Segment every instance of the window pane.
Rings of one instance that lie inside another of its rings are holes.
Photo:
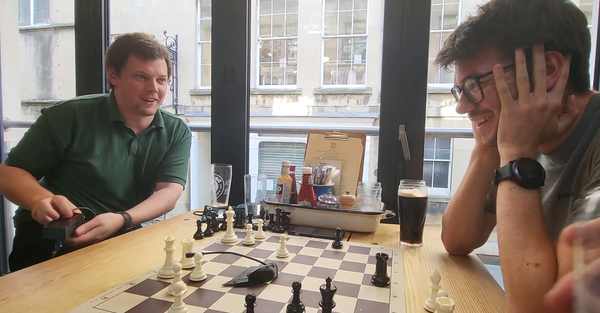
[[[203,43],[205,44],[201,44],[201,64],[210,64],[211,62],[211,43]]]
[[[422,164],[424,165],[423,174],[423,179],[428,187],[433,187],[433,162],[427,161],[426,161]]]
[[[259,21],[260,27],[259,36],[262,37],[271,37],[271,15],[267,15],[263,16],[260,16]]]
[[[429,57],[434,59],[437,55],[440,49],[440,47],[441,33],[432,33],[430,34],[429,53]]]
[[[451,145],[451,138],[447,137],[436,137],[435,146],[436,149],[450,149]]]
[[[354,14],[354,34],[366,34],[366,29],[367,11],[365,10],[361,10],[359,11],[355,11]]]
[[[365,84],[365,65],[353,65],[349,72],[348,73],[348,79],[347,77],[348,84],[352,85],[359,84]]]
[[[279,63],[284,62],[285,64],[286,58],[286,51],[285,46],[286,40],[273,40],[272,43],[273,47],[272,54],[273,52],[273,57],[272,59],[274,63]]]
[[[442,21],[442,8],[444,8],[440,5],[436,5],[431,7],[431,14],[430,29],[433,30],[439,30],[441,29]]]
[[[296,36],[298,35],[298,15],[296,14],[287,14],[286,17],[286,35],[287,37]]]
[[[285,13],[285,0],[273,0],[273,12],[274,14],[281,13]]]
[[[351,35],[352,33],[352,12],[340,12],[339,17],[339,35]]]
[[[354,40],[354,47],[353,45],[354,50],[352,56],[352,63],[366,63],[366,56],[367,44],[366,40],[361,38],[358,38]]]
[[[203,20],[200,22],[201,26],[200,39],[202,41],[211,41],[211,20]]]
[[[297,66],[295,62],[288,62],[286,69],[286,79],[285,84],[288,85],[296,85],[297,83]]]
[[[338,9],[338,0],[325,0],[325,10],[328,11],[334,11]]]
[[[273,37],[283,37],[284,35],[284,15],[274,15],[273,18]]]
[[[337,33],[337,20],[338,16],[337,12],[329,12],[325,14],[325,22],[324,31],[325,35],[336,35]]]
[[[355,0],[354,3],[354,9],[367,9],[368,0]]]
[[[260,76],[259,80],[261,85],[272,85],[272,75],[271,77],[272,69],[272,63],[260,63]]]
[[[207,86],[211,86],[211,65],[201,65],[201,86],[205,87]]]
[[[260,53],[259,51],[260,57],[260,62],[271,62],[273,54],[272,53],[272,41],[268,40],[266,41],[260,41]]]
[[[336,64],[338,63],[329,61],[330,62],[325,62],[323,72],[323,84],[326,85],[336,85],[337,83]]]
[[[270,14],[271,12],[271,0],[260,0],[260,14]]]
[[[458,25],[458,4],[447,4],[444,6],[443,29],[453,29],[457,27]]]
[[[430,58],[429,62],[428,73],[428,83],[438,83],[439,75],[439,66],[435,65],[434,62],[434,58]]]
[[[27,26],[31,25],[30,10],[30,0],[19,0],[19,26]]]
[[[342,10],[352,10],[353,8],[353,0],[340,0],[340,5],[339,9]]]
[[[337,46],[338,40],[336,39],[324,39],[324,55],[327,60],[332,61],[337,60]]]
[[[448,186],[449,172],[449,163],[447,162],[434,162],[434,170],[433,187],[436,188],[447,188]]]
[[[49,0],[34,0],[34,24],[48,24],[50,23],[50,19]]]
[[[213,0],[201,0],[200,11],[200,17],[203,18],[210,18],[211,16],[211,1]]]
[[[293,13],[298,12],[298,0],[287,0],[286,3],[286,12],[289,13]]]
[[[297,40],[295,39],[289,39],[291,40],[287,40],[287,47],[286,45],[287,53],[287,58],[288,62],[293,62],[297,61]]]
[[[352,60],[353,40],[350,38],[340,38],[339,41],[339,46],[341,49],[339,56],[338,55],[339,60],[344,60],[349,62]]]

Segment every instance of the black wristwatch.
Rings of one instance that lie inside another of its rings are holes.
[[[131,216],[130,215],[130,214],[124,211],[118,211],[116,213],[124,217],[125,223],[121,231],[126,232],[127,232],[133,229],[133,225]]]
[[[524,157],[509,162],[508,164],[496,170],[493,183],[497,185],[504,180],[511,180],[517,183],[520,187],[531,190],[538,189],[544,186],[546,175],[544,168],[539,162],[533,159]]]

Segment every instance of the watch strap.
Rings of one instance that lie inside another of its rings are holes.
[[[496,185],[503,181],[511,178],[512,166],[513,168],[514,161],[510,161],[509,163],[495,170],[495,172],[493,182]]]
[[[121,230],[126,232],[132,229],[133,227],[133,223],[130,214],[124,211],[115,212],[120,215],[124,218],[125,222],[125,223],[122,229]]]

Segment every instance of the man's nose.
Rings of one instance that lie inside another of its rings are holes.
[[[477,105],[473,103],[468,99],[464,93],[462,93],[459,99],[458,103],[456,107],[456,112],[459,114],[464,114],[468,113],[476,108]]]

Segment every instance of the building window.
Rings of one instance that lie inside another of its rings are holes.
[[[283,160],[289,160],[291,163],[296,165],[296,178],[297,182],[301,182],[301,170],[304,163],[304,156],[306,145],[304,142],[267,141],[263,141],[258,144],[258,173],[266,175],[268,184],[267,189],[267,197],[275,195],[277,177],[279,177],[281,173],[281,164]]]
[[[258,65],[258,86],[295,86],[297,83],[297,55],[298,33],[298,0],[260,0],[258,9],[259,15],[258,56],[259,56]]]
[[[324,0],[323,45],[323,63],[322,86],[337,86],[344,85],[348,86],[357,85],[364,85],[366,80],[367,52],[367,14],[368,0]]]
[[[432,192],[432,194],[445,195],[450,195],[451,169],[452,139],[449,137],[440,137],[426,136],[424,152],[424,160],[423,179]]]
[[[197,78],[197,84],[199,88],[211,86],[211,25],[212,21],[211,16],[211,0],[199,0],[198,3],[198,57],[198,62],[199,68]]]
[[[50,24],[50,15],[49,0],[19,0],[19,26],[23,26],[44,25]]]
[[[591,28],[593,21],[592,19],[593,15],[593,11],[594,1],[592,0],[580,0],[579,3],[579,7],[581,11],[585,14],[588,22],[588,28]]]
[[[429,78],[428,82],[433,84],[444,83],[453,83],[454,71],[448,72],[438,66],[434,65],[434,61],[443,44],[446,39],[459,24],[459,16],[460,0],[433,0],[431,10],[430,33],[429,56]]]

